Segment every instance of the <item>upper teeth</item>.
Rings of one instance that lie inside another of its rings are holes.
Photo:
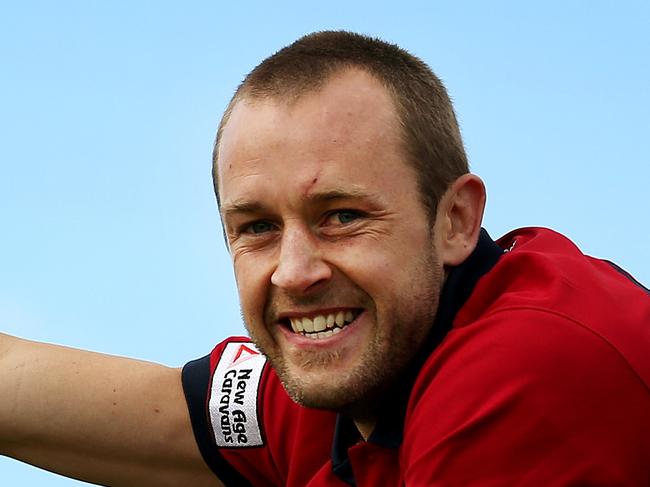
[[[291,326],[296,333],[325,335],[329,336],[332,332],[336,333],[346,324],[351,322],[355,319],[352,311],[339,311],[339,312],[326,315],[319,315],[312,317],[290,318]]]

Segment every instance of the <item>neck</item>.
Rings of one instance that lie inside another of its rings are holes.
[[[376,424],[376,418],[365,418],[363,419],[355,419],[354,422],[358,431],[361,435],[366,442],[374,429]]]

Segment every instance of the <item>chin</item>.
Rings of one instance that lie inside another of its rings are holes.
[[[365,394],[357,388],[343,387],[337,384],[317,385],[311,385],[307,386],[296,381],[281,379],[287,392],[294,401],[300,405],[309,408],[328,410],[340,412],[349,409]]]
[[[345,370],[332,370],[338,368],[331,368],[327,371],[320,371],[313,375],[302,369],[299,375],[281,364],[276,370],[281,381],[290,397],[298,404],[305,407],[347,413],[365,411],[378,404],[377,399],[385,389],[390,380],[382,371],[364,364]]]

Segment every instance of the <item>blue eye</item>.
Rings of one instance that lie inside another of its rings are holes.
[[[335,214],[338,218],[340,224],[345,224],[349,223],[359,218],[360,216],[357,212],[349,210],[343,210],[335,213]]]
[[[247,226],[244,230],[248,233],[259,234],[268,232],[274,229],[271,223],[264,221],[256,221]]]

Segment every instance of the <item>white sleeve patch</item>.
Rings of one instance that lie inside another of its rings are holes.
[[[213,375],[209,400],[209,413],[216,444],[220,447],[251,447],[264,446],[258,414],[258,391],[262,373],[266,360],[265,356],[258,351],[254,344],[246,342],[231,342],[226,345]]]

